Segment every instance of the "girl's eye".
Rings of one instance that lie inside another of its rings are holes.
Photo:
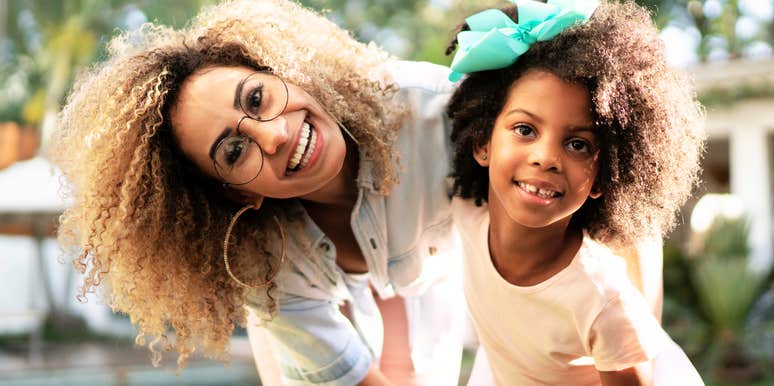
[[[518,124],[520,125],[516,125],[513,129],[516,134],[527,137],[536,135],[535,134],[534,130],[532,127],[522,124]]]
[[[585,153],[589,154],[592,153],[592,148],[590,144],[586,140],[578,139],[571,139],[567,144],[568,149],[574,152],[581,153]]]

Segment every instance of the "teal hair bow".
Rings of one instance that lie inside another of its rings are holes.
[[[550,0],[546,3],[530,0],[510,0],[517,5],[519,23],[515,22],[500,10],[489,9],[470,16],[466,20],[470,30],[459,32],[457,36],[459,46],[451,65],[452,72],[448,78],[452,81],[457,81],[466,73],[503,68],[512,64],[535,42],[549,40],[567,28],[581,24],[588,20],[599,4],[599,0]]]

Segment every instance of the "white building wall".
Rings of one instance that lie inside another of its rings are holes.
[[[762,271],[772,264],[772,206],[770,200],[771,195],[769,179],[772,173],[768,170],[767,137],[767,131],[761,127],[739,127],[730,133],[729,139],[730,151],[730,178],[731,192],[741,198],[745,205],[746,212],[750,219],[750,229],[749,242],[751,249],[750,263],[756,269]]]
[[[768,136],[774,133],[774,99],[765,98],[739,101],[724,107],[709,108],[707,112],[706,127],[707,135],[712,138],[729,138],[729,148],[730,192],[740,197],[744,203],[746,212],[750,217],[751,222],[749,243],[751,247],[751,266],[758,270],[763,270],[774,263],[774,243],[771,238],[774,233],[774,214],[771,199],[773,195],[771,179],[774,175],[769,160]],[[705,157],[711,158],[713,154],[706,154]]]

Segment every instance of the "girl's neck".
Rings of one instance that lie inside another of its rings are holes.
[[[488,238],[489,248],[492,261],[496,269],[504,279],[512,284],[520,286],[530,286],[538,284],[548,279],[569,265],[572,261],[582,242],[582,232],[570,227],[570,217],[541,228],[532,228],[524,226],[512,220],[504,210],[493,210],[492,205],[497,203],[489,202],[490,224]]]
[[[357,197],[357,193],[356,180],[359,168],[359,154],[357,146],[346,135],[345,138],[347,148],[344,162],[340,171],[335,177],[322,188],[306,195],[300,198],[308,205],[333,208],[339,207],[344,208],[349,208],[353,207]]]

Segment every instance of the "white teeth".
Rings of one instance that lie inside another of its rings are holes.
[[[299,142],[292,156],[288,165],[288,169],[293,169],[298,166],[302,159],[303,153],[309,141],[310,129],[310,125],[305,121],[302,126],[301,131]]]
[[[292,171],[306,167],[309,162],[317,144],[318,135],[315,129],[308,123],[304,122],[301,131],[299,142],[292,157],[291,158],[288,164],[288,169]]]
[[[558,192],[546,189],[540,189],[535,186],[522,182],[518,182],[518,186],[519,186],[526,191],[544,198],[552,198],[558,196]]]
[[[315,148],[317,140],[317,135],[316,131],[312,131],[311,137],[309,141],[310,142],[309,149],[306,154],[302,159],[301,164],[301,168],[305,167],[308,163]]]

